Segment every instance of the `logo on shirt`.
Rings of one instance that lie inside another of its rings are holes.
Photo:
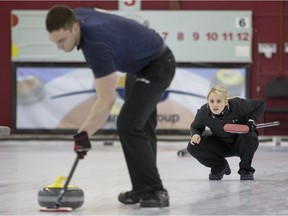
[[[148,80],[144,78],[136,78],[136,81],[145,82],[143,83],[150,84],[150,80]]]

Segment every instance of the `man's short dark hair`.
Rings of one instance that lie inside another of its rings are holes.
[[[72,10],[68,7],[64,5],[55,5],[57,6],[53,6],[49,11],[46,17],[46,28],[48,32],[51,32],[62,29],[62,28],[66,30],[71,30],[74,23],[77,22],[77,19]]]

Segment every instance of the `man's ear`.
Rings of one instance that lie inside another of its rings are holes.
[[[75,22],[72,27],[72,31],[75,36],[76,34],[76,40],[77,46],[78,46],[80,42],[81,32],[80,26],[79,22]]]
[[[72,29],[73,27],[73,31],[78,32],[80,32],[80,26],[79,22],[76,22],[74,23]]]

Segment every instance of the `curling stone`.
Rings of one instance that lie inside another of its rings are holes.
[[[236,69],[220,69],[212,76],[211,81],[211,86],[217,85],[221,85],[225,86],[225,87],[229,93],[229,96],[233,97],[236,96],[241,96],[243,90],[244,82],[244,78],[242,74]]]
[[[30,104],[32,104],[43,99],[45,95],[45,89],[44,85],[41,80],[34,76],[25,76],[27,77],[20,78],[17,81],[17,103],[25,105]]]
[[[62,181],[68,179],[64,176],[59,176],[53,184],[51,185],[46,186],[39,190],[38,195],[38,202],[40,206],[49,208],[53,208],[58,198],[59,193],[64,187],[62,183]],[[84,202],[84,192],[79,187],[71,185],[68,185],[67,191],[65,193],[61,201],[61,207],[68,207],[74,209],[81,207]]]

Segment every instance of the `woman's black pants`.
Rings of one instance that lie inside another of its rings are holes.
[[[207,167],[210,167],[213,173],[217,173],[223,170],[227,164],[227,160],[224,158],[229,157],[236,156],[240,157],[239,170],[248,170],[254,173],[255,169],[251,166],[254,155],[259,145],[259,141],[256,132],[250,132],[246,134],[238,134],[233,143],[225,143],[224,141],[213,135],[209,136],[202,136],[200,144],[193,144],[189,143],[187,147],[188,152],[194,157],[202,164]]]

